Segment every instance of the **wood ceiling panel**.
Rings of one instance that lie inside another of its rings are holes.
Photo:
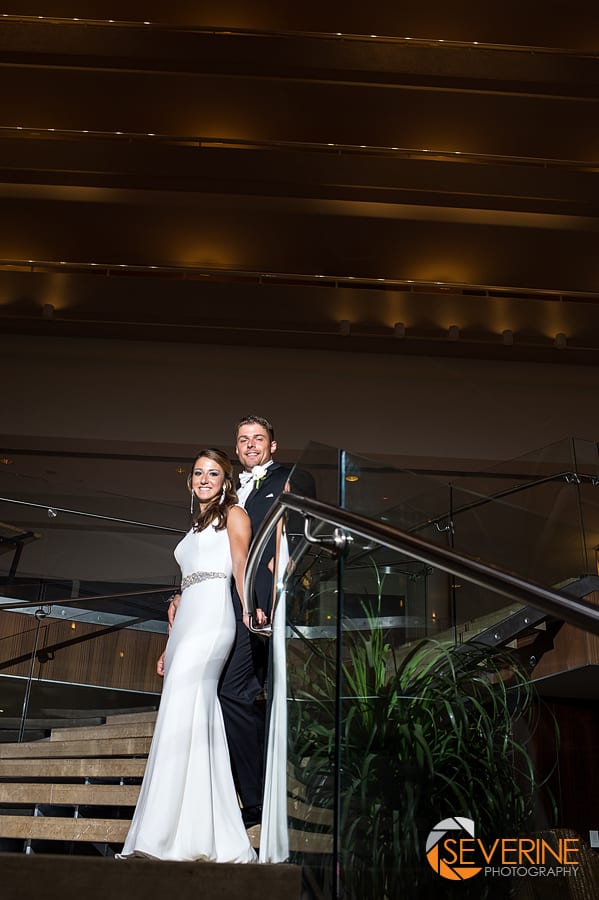
[[[146,202],[157,192],[240,194],[254,196],[258,205],[260,196],[369,202],[368,216],[390,216],[385,205],[401,203],[511,210],[557,215],[594,216],[599,212],[599,184],[595,172],[526,165],[481,164],[473,161],[439,160],[425,156],[409,159],[402,155],[380,156],[314,151],[238,148],[168,144],[150,140],[92,138],[81,140],[35,135],[0,139],[0,196],[15,195],[10,184],[22,184],[21,196],[28,196],[23,185],[55,185],[127,189],[150,194]],[[97,197],[110,200],[108,192]],[[43,193],[41,187],[28,195]]]
[[[0,59],[4,65],[41,66],[72,69],[179,73],[224,74],[239,77],[256,77],[323,82],[407,86],[430,85],[438,88],[578,97],[597,97],[599,93],[599,64],[596,56],[550,51],[532,53],[525,48],[427,42],[394,38],[352,37],[325,35],[188,30],[164,27],[71,21],[57,22],[38,19],[31,21],[5,20],[0,31]]]
[[[530,0],[525,4],[517,0],[489,0],[475,5],[469,0],[430,0],[425,4],[416,0],[406,0],[400,4],[386,1],[374,5],[358,0],[330,0],[326,3],[310,0],[299,3],[285,3],[278,0],[217,0],[199,3],[195,0],[182,0],[166,5],[160,0],[145,0],[141,8],[138,0],[119,0],[118,7],[103,0],[86,0],[84,8],[79,0],[8,0],[3,6],[7,13],[26,16],[77,17],[170,23],[188,26],[243,28],[273,31],[284,30],[317,31],[404,36],[461,41],[471,41],[553,47],[568,47],[595,50],[599,42],[599,12],[596,5],[585,0],[570,0],[567,5],[550,6],[542,0]]]
[[[205,196],[186,206],[157,201],[150,205],[28,200],[5,199],[0,227],[0,258],[138,265],[199,266],[256,272],[273,272],[466,283],[546,290],[595,292],[599,290],[599,258],[596,253],[599,222],[589,219],[587,229],[563,230],[486,225],[430,220],[330,215],[263,206],[262,210],[230,198],[226,207],[216,196]]]
[[[0,122],[3,126],[165,134],[270,141],[318,142],[593,161],[599,159],[599,101],[498,96],[428,89],[378,88],[370,86],[324,85],[206,76],[95,72],[14,68],[0,69],[0,89],[3,99]]]

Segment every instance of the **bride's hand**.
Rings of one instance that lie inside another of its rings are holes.
[[[260,607],[256,608],[255,617],[256,623],[258,626],[262,626],[266,624],[268,620],[266,615]]]
[[[165,671],[165,667],[164,663],[165,655],[166,651],[164,651],[158,659],[156,665],[156,672],[160,677],[164,677]]]

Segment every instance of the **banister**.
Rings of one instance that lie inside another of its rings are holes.
[[[246,566],[245,595],[250,617],[250,629],[260,634],[269,634],[270,628],[265,630],[254,626],[255,608],[253,595],[257,566],[269,537],[286,511],[294,511],[306,517],[315,518],[336,528],[346,528],[356,535],[376,542],[389,549],[400,551],[421,562],[434,566],[515,601],[540,610],[550,616],[592,633],[599,635],[599,607],[561,591],[539,585],[516,574],[499,569],[491,564],[436,544],[387,524],[315,499],[284,491],[274,503],[255,536]]]

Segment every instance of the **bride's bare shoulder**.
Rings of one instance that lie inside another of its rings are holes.
[[[246,510],[240,505],[235,505],[229,508],[228,518],[239,522],[249,520],[249,516]]]

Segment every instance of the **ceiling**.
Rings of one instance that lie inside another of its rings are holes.
[[[7,4],[0,20],[0,202],[0,326],[6,331],[28,334],[164,340],[588,364],[599,364],[599,57],[599,9],[585,2],[569,2],[570,20],[549,4],[470,3],[388,4],[382,9],[354,3],[157,3],[119,2],[36,2]]]

